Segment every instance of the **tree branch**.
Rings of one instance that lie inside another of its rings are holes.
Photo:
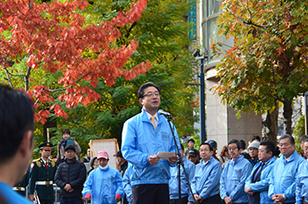
[[[4,67],[4,69],[6,73],[8,82],[9,82],[11,88],[14,89],[12,82],[9,75],[10,74],[6,67]]]
[[[245,24],[250,25],[261,28],[265,28],[267,26],[263,26],[253,23],[251,20],[250,18],[248,21],[245,20],[241,17],[237,15],[232,11],[228,8],[226,8],[231,14],[239,19]]]
[[[28,67],[25,77],[24,75],[25,87],[25,91],[28,91],[29,87],[29,78],[31,70],[31,68],[29,65]]]

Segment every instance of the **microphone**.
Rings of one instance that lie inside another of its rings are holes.
[[[159,111],[158,109],[158,114],[161,115],[162,115],[168,118],[170,117],[172,121],[173,117],[170,113],[160,109]]]

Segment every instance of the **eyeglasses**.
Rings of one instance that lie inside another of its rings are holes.
[[[142,96],[145,97],[147,96],[151,98],[155,95],[156,96],[160,96],[160,93],[157,91],[153,92],[155,93],[149,92]]]

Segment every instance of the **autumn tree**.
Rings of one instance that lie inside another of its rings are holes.
[[[151,66],[147,60],[130,67],[125,66],[138,46],[138,42],[134,40],[127,41],[126,45],[119,45],[116,41],[121,37],[120,28],[137,22],[146,6],[146,0],[141,0],[131,4],[129,9],[124,12],[118,12],[109,21],[105,21],[98,24],[85,24],[85,18],[79,12],[89,5],[87,1],[74,1],[62,3],[58,1],[47,3],[38,4],[28,0],[8,0],[0,2],[0,55],[1,69],[0,76],[3,82],[14,88],[24,89],[34,101],[34,106],[37,110],[35,120],[45,124],[50,113],[68,118],[68,114],[64,112],[60,102],[63,102],[66,108],[74,108],[79,104],[86,106],[102,97],[94,88],[98,85],[98,80],[102,78],[100,82],[109,86],[113,85],[118,77],[123,77],[127,80],[131,80],[140,74],[146,72]],[[89,58],[90,52],[93,56]]]
[[[199,119],[193,116],[194,105],[191,104],[194,98],[197,87],[187,86],[182,85],[182,82],[191,82],[194,73],[191,67],[192,56],[189,47],[191,40],[187,34],[190,28],[185,18],[186,13],[189,11],[189,5],[185,2],[180,2],[173,0],[154,0],[147,3],[147,6],[138,22],[122,27],[120,30],[122,38],[118,38],[117,43],[123,45],[132,40],[136,40],[139,45],[126,66],[132,67],[148,59],[153,66],[147,73],[139,75],[132,80],[127,80],[123,77],[116,80],[114,85],[110,87],[100,83],[94,90],[98,92],[102,96],[96,103],[90,104],[86,107],[78,106],[73,110],[66,110],[71,117],[67,120],[63,118],[57,118],[57,131],[59,136],[62,127],[68,127],[73,131],[75,135],[87,145],[89,139],[98,135],[102,138],[108,138],[115,137],[121,143],[121,133],[123,124],[127,119],[140,112],[141,108],[136,95],[139,86],[145,82],[152,81],[159,85],[162,90],[162,101],[161,108],[172,113],[175,117],[174,122],[180,136],[195,135],[196,131],[192,124]],[[89,1],[90,5],[81,13],[87,17],[86,23],[90,24],[95,24],[110,20],[119,11],[125,11],[129,9],[132,1],[109,1]]]
[[[291,0],[284,1],[268,0],[254,0],[250,1],[242,0],[226,0],[222,2],[221,13],[218,24],[220,34],[235,39],[231,49],[224,51],[221,48],[222,44],[217,42],[211,46],[216,55],[222,55],[223,57],[217,68],[221,83],[217,86],[217,90],[222,99],[227,102],[230,106],[240,111],[245,111],[252,109],[257,112],[268,111],[273,111],[277,106],[277,102],[282,102],[284,107],[284,115],[286,126],[286,133],[291,135],[292,101],[296,96],[307,91],[308,73],[307,65],[308,25],[308,2],[303,0],[299,1]]]

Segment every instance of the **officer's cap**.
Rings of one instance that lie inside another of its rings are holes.
[[[53,144],[49,142],[45,142],[43,143],[38,146],[41,150],[46,149],[47,150],[51,150],[53,146]]]

